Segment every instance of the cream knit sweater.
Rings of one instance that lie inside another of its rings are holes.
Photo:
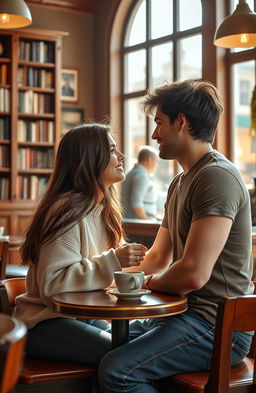
[[[86,291],[102,289],[110,285],[113,280],[113,272],[122,269],[113,249],[107,249],[107,240],[106,233],[101,216],[101,208],[96,208],[95,210],[57,239],[41,247],[38,264],[31,264],[29,268],[26,281],[27,289],[26,293],[17,297],[14,315],[25,323],[29,329],[35,326],[39,322],[51,318],[60,317],[52,310],[51,299],[52,296],[59,293],[77,291]]]

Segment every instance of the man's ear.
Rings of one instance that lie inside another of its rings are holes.
[[[185,113],[179,113],[177,118],[178,124],[180,128],[180,131],[184,129],[184,128],[187,124],[187,119],[185,115],[183,114]]]

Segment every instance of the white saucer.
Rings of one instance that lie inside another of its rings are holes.
[[[117,289],[112,289],[114,290],[108,290],[107,293],[114,295],[119,299],[122,300],[138,300],[144,295],[151,293],[151,290],[146,289],[142,289],[138,292],[133,292],[123,293],[125,292],[120,293]]]

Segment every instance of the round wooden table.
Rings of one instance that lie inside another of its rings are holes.
[[[62,315],[67,315],[71,317],[81,318],[102,319],[108,319],[112,321],[112,346],[113,348],[126,342],[129,340],[129,319],[155,318],[165,316],[175,315],[183,312],[187,310],[187,300],[186,296],[170,295],[156,292],[152,292],[141,297],[140,300],[119,300],[113,295],[104,290],[99,291],[79,292],[64,293],[56,295],[52,298],[53,307],[56,312]]]

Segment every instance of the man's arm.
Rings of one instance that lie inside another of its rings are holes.
[[[192,222],[190,230],[186,242],[183,257],[172,264],[169,269],[162,273],[154,275],[149,282],[150,289],[158,291],[170,293],[185,294],[203,287],[210,278],[214,265],[226,242],[233,222],[230,218],[217,216],[207,216]]]
[[[158,231],[154,242],[152,246],[149,250],[138,268],[138,269],[143,271],[147,274],[157,273],[166,270],[170,264],[172,260],[172,244],[168,228],[160,227]]]

